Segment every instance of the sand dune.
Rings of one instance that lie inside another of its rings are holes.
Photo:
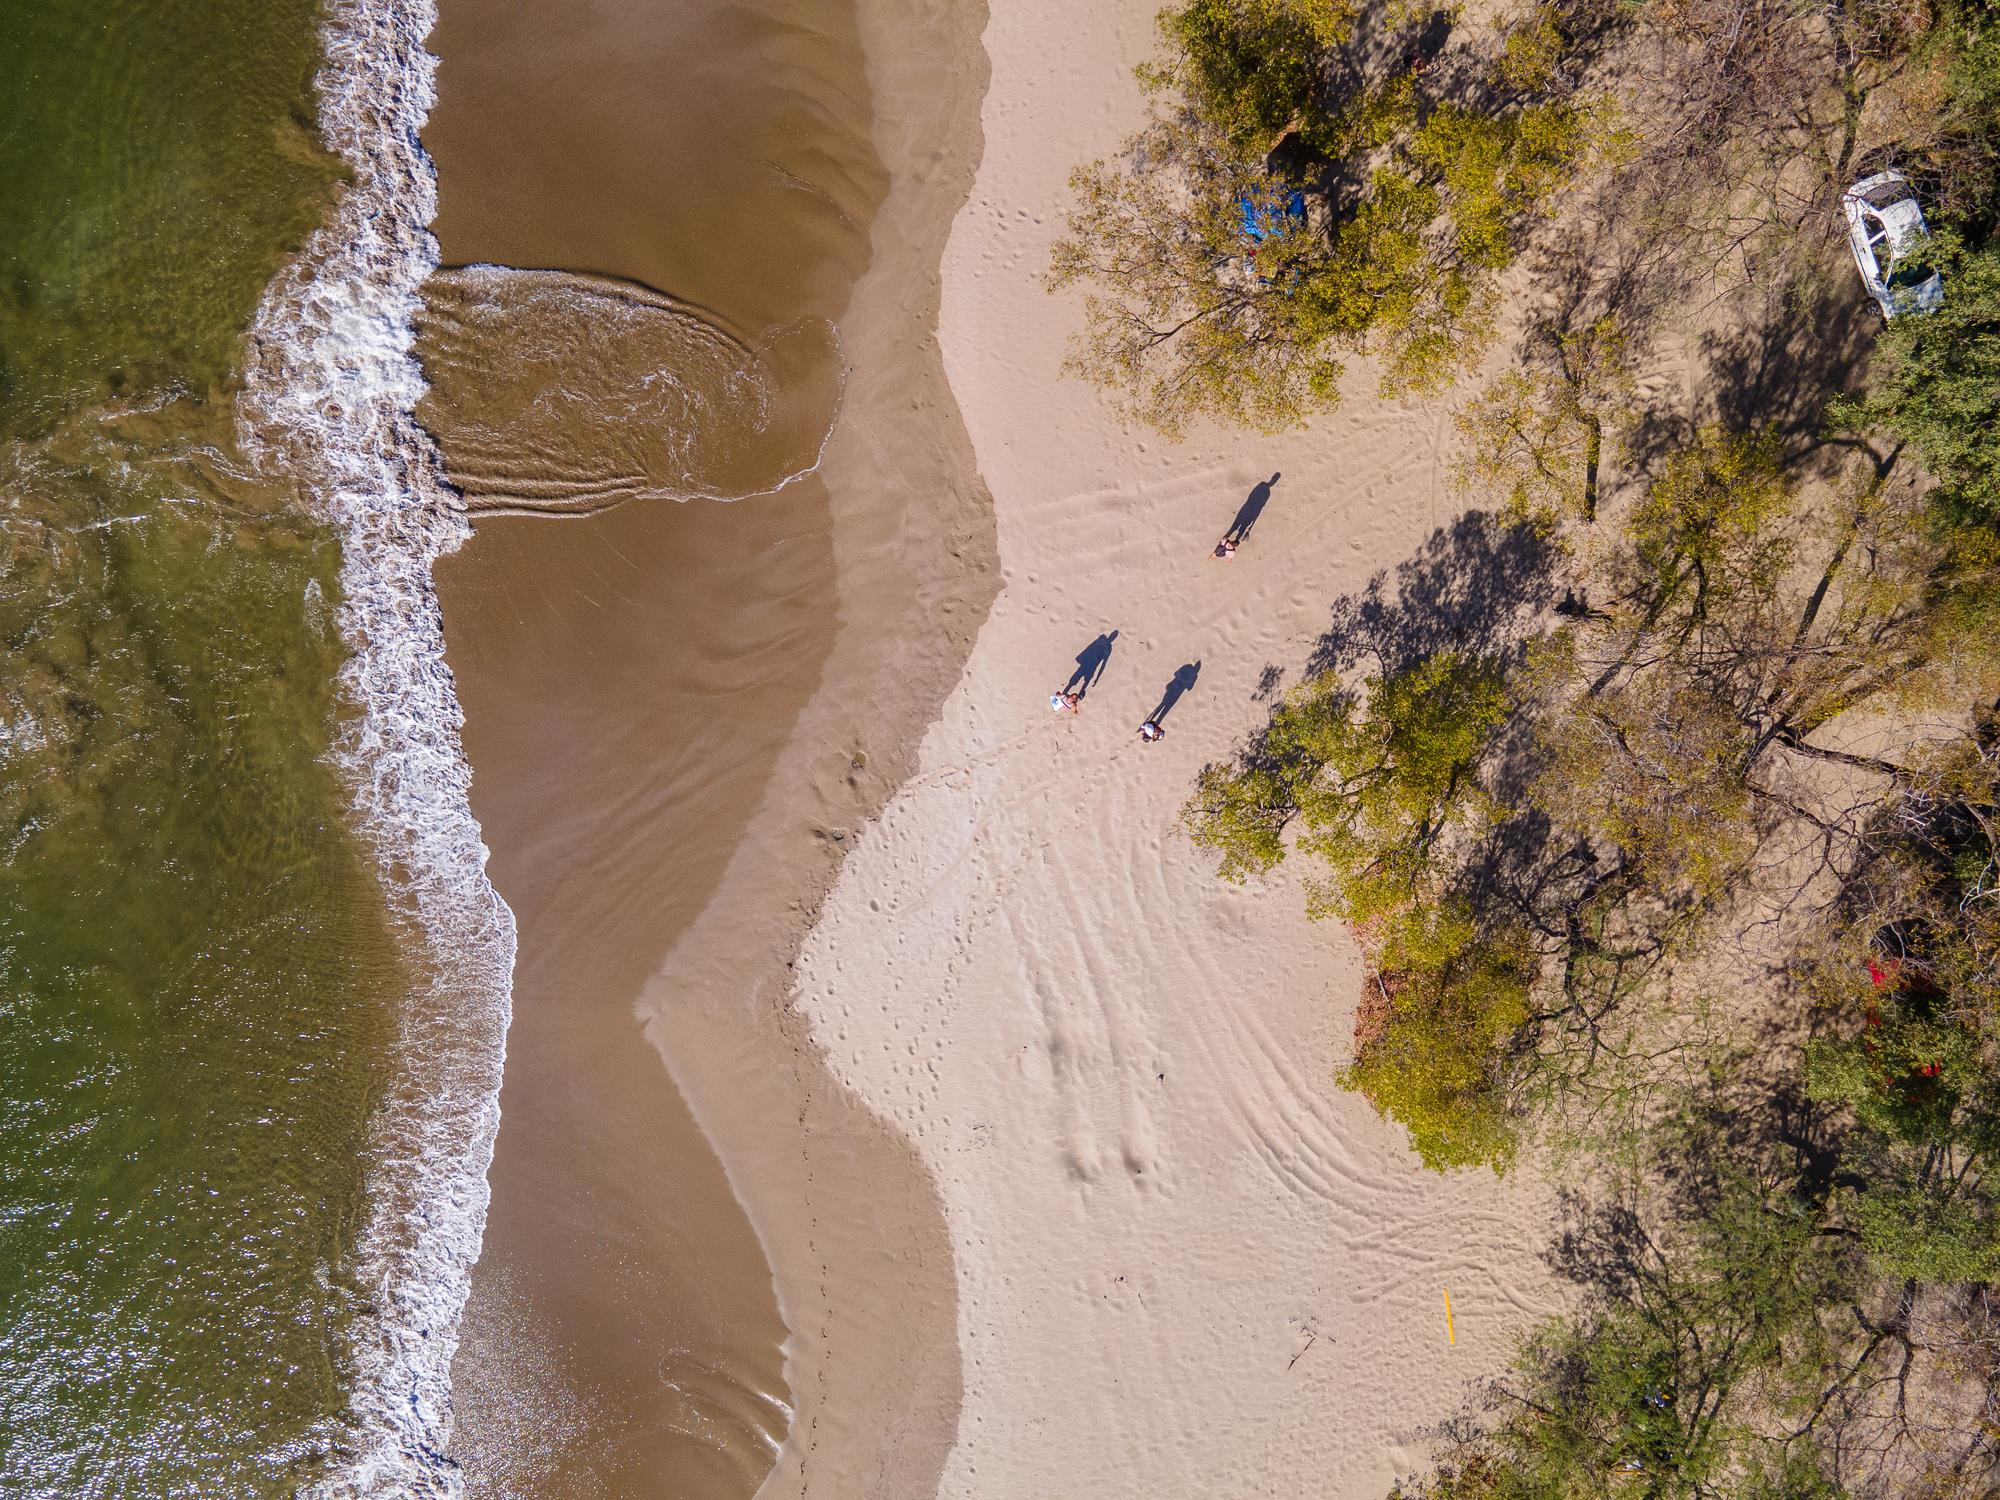
[[[1327,628],[1333,605],[1425,547],[1461,510],[1444,483],[1451,429],[1446,407],[1383,403],[1356,377],[1343,413],[1282,441],[1214,433],[1177,446],[1124,428],[1092,391],[1056,376],[1075,308],[1039,287],[1072,165],[1112,149],[1140,115],[1130,68],[1150,43],[1151,0],[1096,7],[998,0],[985,36],[993,77],[983,108],[985,155],[946,252],[941,333],[947,371],[995,505],[1004,587],[909,781],[858,838],[799,962],[795,1001],[844,1084],[907,1137],[940,1186],[955,1267],[964,1397],[940,1492],[955,1496],[1373,1495],[1425,1457],[1424,1429],[1458,1408],[1470,1377],[1496,1370],[1525,1322],[1558,1306],[1539,1258],[1547,1193],[1530,1181],[1427,1174],[1362,1100],[1334,1088],[1359,992],[1359,957],[1340,929],[1309,922],[1290,876],[1232,889],[1172,827],[1195,772],[1262,720],[1273,685],[1294,678]],[[1093,642],[1117,631],[1075,719],[1045,706]],[[1255,486],[1279,476],[1236,559],[1208,555]],[[1162,744],[1144,745],[1134,730],[1178,677]]]

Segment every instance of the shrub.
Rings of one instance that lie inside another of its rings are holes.
[[[1380,352],[1386,391],[1437,391],[1490,341],[1496,276],[1517,254],[1524,229],[1608,137],[1603,105],[1573,96],[1559,80],[1564,33],[1547,7],[1530,11],[1455,98],[1425,96],[1399,60],[1385,76],[1361,77],[1353,59],[1335,60],[1352,15],[1333,0],[1191,0],[1161,17],[1166,59],[1141,71],[1158,98],[1153,118],[1112,163],[1094,162],[1073,175],[1074,200],[1050,264],[1050,289],[1085,286],[1085,326],[1066,368],[1114,392],[1131,415],[1172,435],[1198,415],[1275,431],[1335,405],[1347,355]]]
[[[1938,482],[1935,498],[1947,516],[2000,526],[2000,248],[1970,252],[1950,235],[1940,234],[1929,252],[1945,276],[1944,303],[1933,313],[1901,316],[1881,334],[1877,347],[1889,363],[1886,375],[1863,402],[1844,404],[1836,413],[1845,420],[1878,423],[1909,444]]]

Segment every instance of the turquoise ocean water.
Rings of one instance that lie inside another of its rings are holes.
[[[379,1293],[359,1274],[370,1126],[396,1075],[400,1002],[411,982],[371,851],[349,830],[351,797],[329,753],[343,725],[340,538],[306,514],[283,475],[254,471],[237,449],[235,407],[248,326],[268,283],[325,216],[347,172],[318,143],[314,78],[324,59],[316,0],[0,0],[0,724],[0,1495],[203,1498],[291,1494],[338,1471],[356,1452],[353,1331]]]

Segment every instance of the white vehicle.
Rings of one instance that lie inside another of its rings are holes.
[[[1941,274],[1919,264],[1900,260],[1904,251],[1929,233],[1914,190],[1900,172],[1883,171],[1853,184],[1842,197],[1852,251],[1866,288],[1888,320],[1905,313],[1933,311],[1942,304],[1943,286]]]

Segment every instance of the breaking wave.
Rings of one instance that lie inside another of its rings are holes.
[[[486,1211],[515,952],[514,920],[485,875],[486,850],[468,804],[469,773],[430,569],[469,535],[463,509],[413,411],[425,388],[412,349],[421,282],[436,267],[434,177],[418,138],[434,98],[434,60],[425,50],[436,0],[328,0],[320,87],[322,135],[352,174],[327,222],[265,294],[251,328],[251,356],[237,415],[243,449],[267,472],[289,474],[313,509],[342,534],[340,630],[350,652],[341,683],[350,710],[334,747],[362,830],[378,853],[392,910],[410,935],[415,978],[399,1021],[399,1062],[372,1128],[367,1214],[356,1246],[362,1308],[353,1330],[352,1444],[312,1493],[319,1500],[458,1496],[462,1480],[445,1453],[451,1425],[450,1368]]]

